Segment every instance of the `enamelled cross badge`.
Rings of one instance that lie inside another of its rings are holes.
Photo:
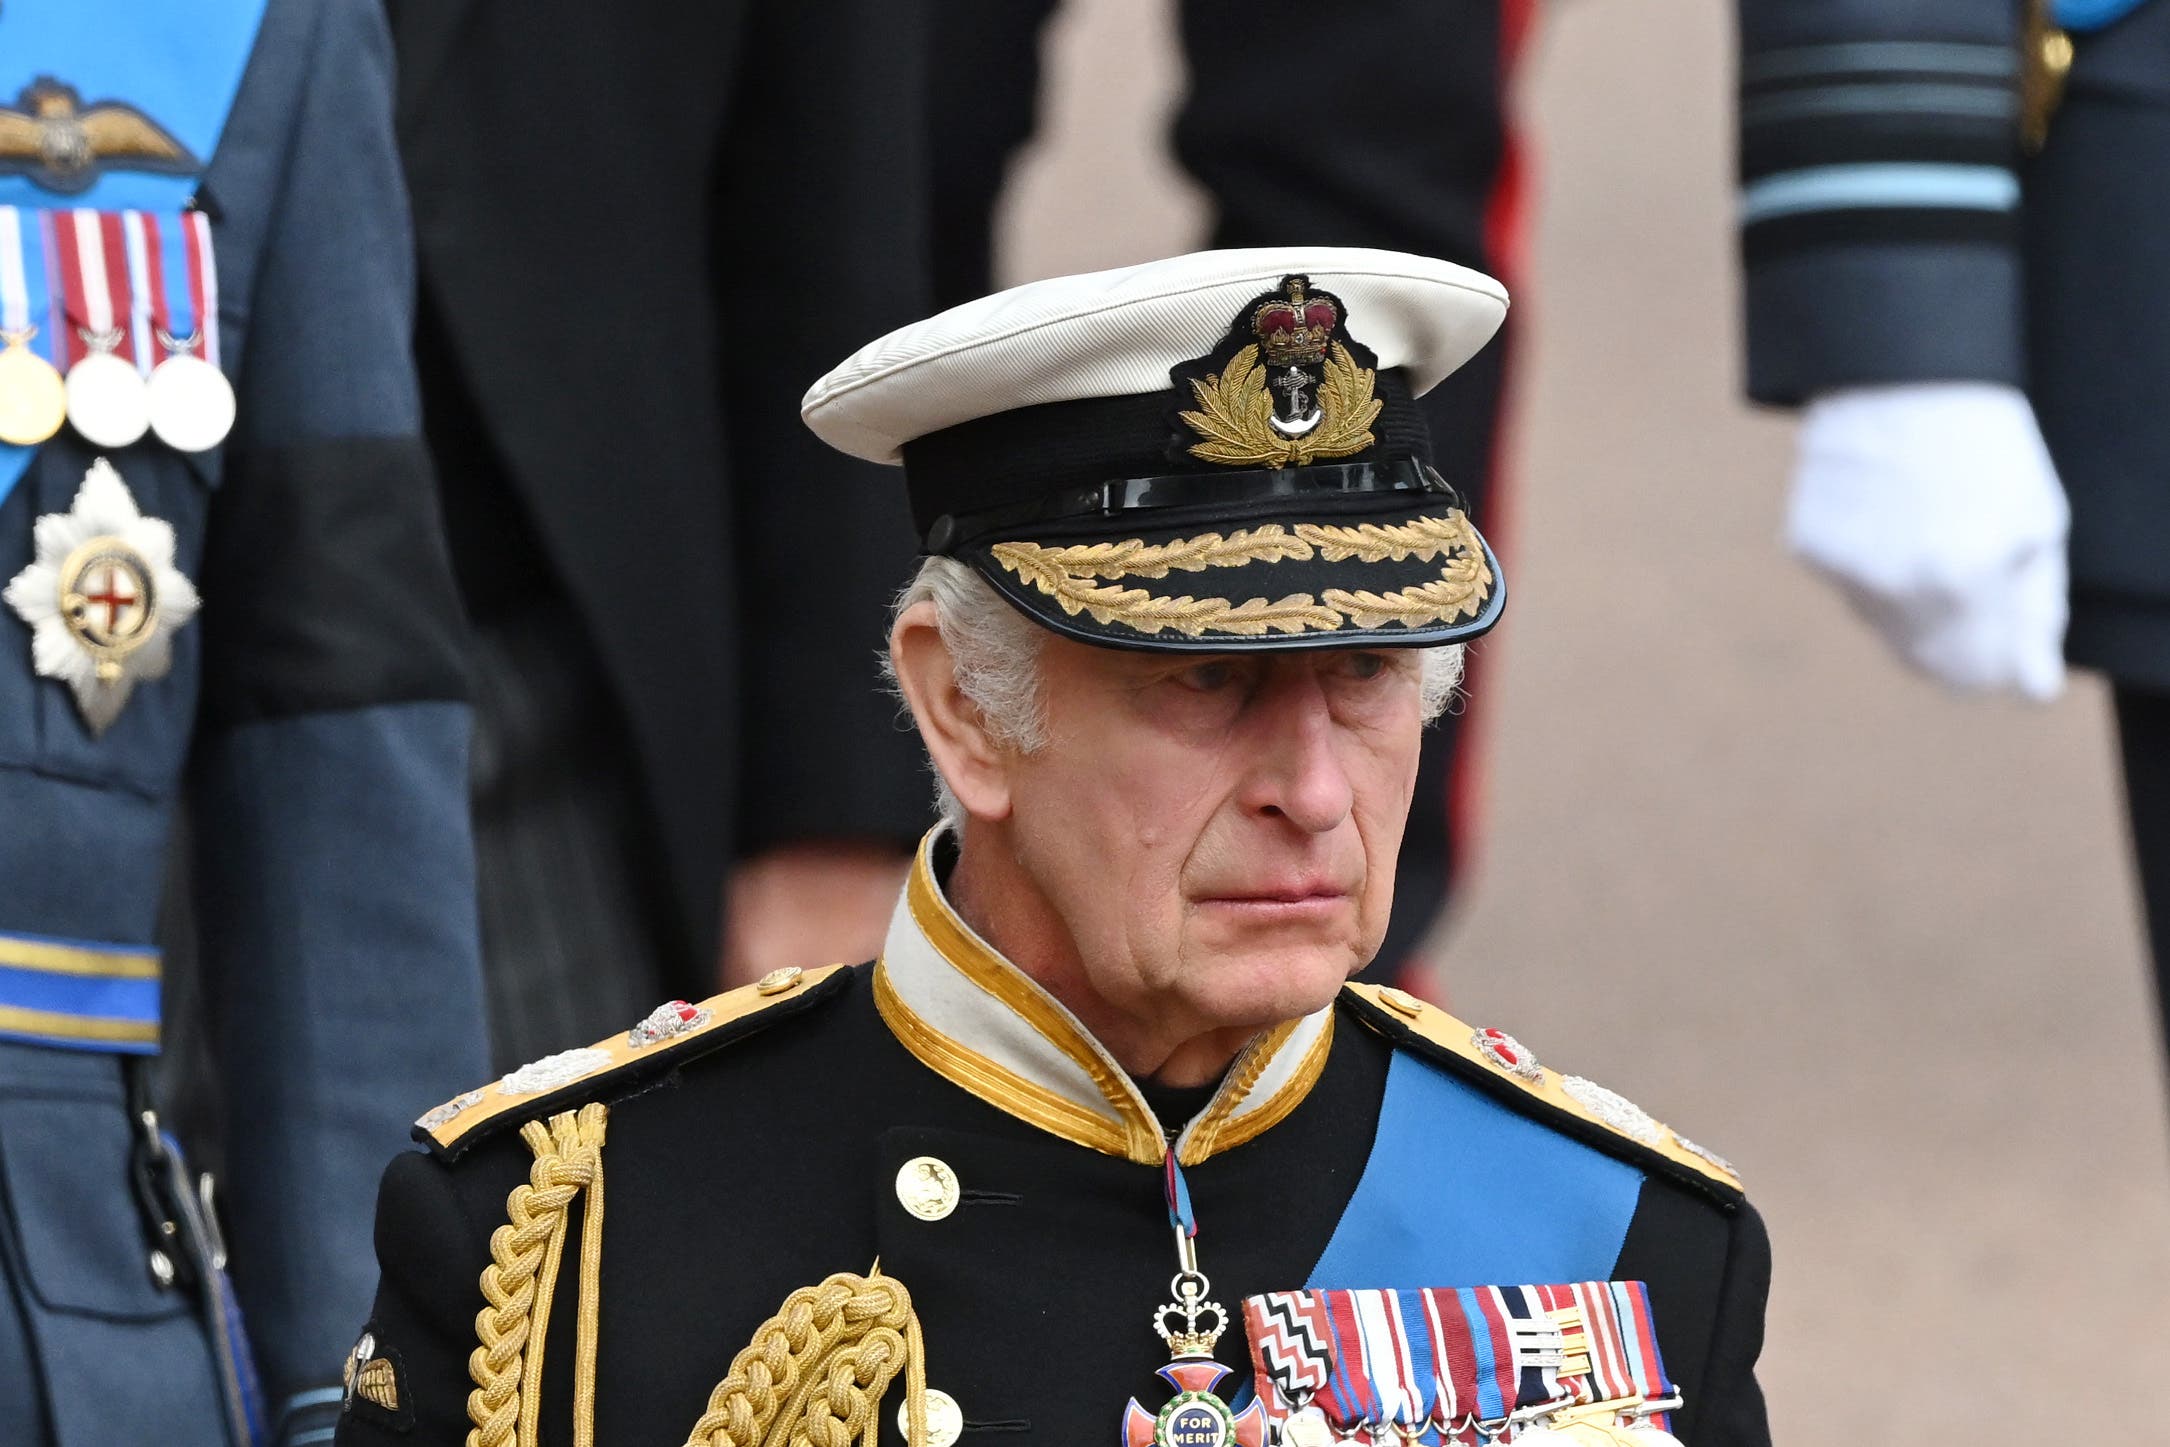
[[[36,557],[0,593],[31,629],[35,672],[67,684],[92,734],[102,733],[118,716],[136,683],[162,678],[171,668],[173,634],[196,614],[200,602],[192,582],[175,567],[176,539],[170,523],[143,514],[119,474],[102,458],[91,464],[69,512],[40,516],[34,527]]]
[[[1170,1349],[1172,1361],[1156,1372],[1177,1394],[1155,1414],[1132,1397],[1124,1414],[1123,1447],[1266,1447],[1268,1431],[1263,1410],[1255,1400],[1239,1414],[1214,1390],[1232,1371],[1211,1356],[1228,1323],[1228,1314],[1220,1304],[1207,1298],[1211,1283],[1198,1269],[1195,1243],[1196,1225],[1186,1184],[1171,1148],[1164,1169],[1171,1222],[1175,1232],[1179,1269],[1170,1286],[1174,1299],[1154,1310],[1153,1327]]]

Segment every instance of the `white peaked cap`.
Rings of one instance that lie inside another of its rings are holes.
[[[1111,270],[1028,283],[942,312],[871,342],[813,384],[802,401],[802,417],[819,438],[847,454],[881,463],[898,463],[904,444],[948,427],[1025,406],[1170,390],[1170,367],[1203,356],[1223,341],[1239,308],[1295,273],[1345,303],[1351,335],[1376,354],[1379,368],[1404,370],[1413,395],[1422,395],[1480,351],[1501,325],[1509,302],[1503,285],[1483,273],[1439,260],[1386,250],[1320,246],[1207,251]]]

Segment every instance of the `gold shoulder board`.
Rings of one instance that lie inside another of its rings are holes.
[[[1512,1085],[1538,1105],[1574,1121],[1593,1125],[1737,1194],[1743,1190],[1740,1175],[1729,1162],[1675,1132],[1617,1093],[1579,1076],[1565,1075],[1539,1065],[1527,1048],[1502,1031],[1472,1027],[1443,1010],[1399,989],[1353,982],[1344,988],[1377,1016],[1445,1054],[1472,1065],[1485,1076]]]
[[[560,1052],[529,1063],[488,1084],[462,1093],[425,1113],[415,1122],[414,1137],[440,1155],[457,1156],[481,1138],[590,1100],[616,1096],[701,1054],[749,1034],[757,1017],[798,1013],[838,994],[850,975],[847,965],[775,970],[758,982],[694,1003],[673,1000],[631,1027],[590,1046]]]

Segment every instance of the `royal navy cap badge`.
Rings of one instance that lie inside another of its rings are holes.
[[[1364,363],[1338,335],[1346,311],[1336,296],[1312,288],[1308,276],[1285,276],[1277,292],[1258,298],[1236,321],[1229,340],[1202,362],[1176,371],[1179,384],[1186,384],[1196,410],[1181,411],[1180,421],[1199,438],[1186,449],[1199,460],[1242,468],[1277,468],[1307,465],[1317,459],[1351,456],[1375,445],[1372,425],[1385,405],[1375,394],[1376,370]]]
[[[67,684],[91,733],[100,735],[117,718],[136,684],[164,677],[171,668],[173,635],[196,614],[201,602],[194,586],[175,566],[175,533],[168,522],[143,515],[122,478],[102,457],[89,467],[69,512],[44,515],[35,522],[35,561],[14,576],[1,595],[32,630],[32,658],[36,673]]]

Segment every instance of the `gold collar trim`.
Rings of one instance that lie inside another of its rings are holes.
[[[996,1107],[1067,1141],[1144,1164],[1159,1164],[1168,1147],[1166,1133],[1129,1076],[1059,1001],[1002,956],[955,913],[935,879],[931,853],[940,828],[923,840],[874,973],[876,1009],[901,1044],[930,1069]],[[1238,1056],[1211,1102],[1184,1129],[1175,1143],[1179,1160],[1188,1165],[1253,1139],[1286,1117],[1316,1084],[1330,1052],[1334,1013],[1332,1007],[1261,1033]]]

